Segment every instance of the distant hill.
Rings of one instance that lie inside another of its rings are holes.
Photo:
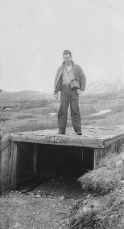
[[[51,94],[42,92],[34,91],[28,90],[30,91],[11,92],[1,91],[0,92],[0,102],[11,101],[22,101],[26,100],[30,101],[29,100],[33,101],[38,100],[43,100],[54,99],[54,96]]]
[[[117,94],[121,96],[123,96],[124,92],[124,87],[120,79],[119,79],[115,82],[110,83],[106,81],[97,81],[89,83],[86,87],[86,90],[84,94],[83,92],[83,96],[90,97],[92,94],[92,99],[93,97],[97,99],[100,96],[107,96],[111,95],[113,96]],[[0,88],[0,102],[13,101],[19,102],[22,101],[27,101],[46,100],[53,100],[54,98],[53,94],[49,94],[49,93],[34,91],[30,90],[17,92],[10,92],[2,91]]]
[[[85,95],[86,94],[92,94],[107,93],[114,93],[120,91],[123,87],[123,85],[120,78],[119,79],[110,83],[107,81],[97,81],[89,83],[86,87]]]

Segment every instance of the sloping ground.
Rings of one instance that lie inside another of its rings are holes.
[[[12,130],[12,132],[20,130],[20,131],[33,130],[48,128],[52,128],[57,127],[57,115],[59,108],[59,101],[53,100],[49,100],[45,99],[32,101],[34,100],[13,101],[9,102],[7,97],[4,102],[8,104],[1,105],[10,109],[5,109],[0,112],[0,119],[2,127],[3,129],[3,125],[7,132]],[[121,94],[111,94],[89,95],[84,95],[80,97],[80,110],[82,122],[82,125],[90,125],[88,124],[97,125],[110,125],[123,124],[124,122],[123,114],[124,110],[124,97],[123,93]],[[103,114],[100,116],[90,116],[101,111],[100,110],[112,110],[107,114]],[[70,110],[69,112],[68,119],[68,126],[71,126]],[[53,116],[50,114],[54,114]]]
[[[116,154],[118,153],[112,154],[111,153],[101,160],[97,169],[90,172],[79,178],[79,182],[81,183],[85,195],[80,202],[79,200],[71,210],[70,215],[70,228],[75,229],[85,228],[90,229],[104,229],[102,228],[109,229],[124,229],[124,182],[121,182],[122,176],[122,154]]]
[[[110,125],[112,126],[117,125],[123,125],[124,123],[124,109],[123,111],[115,113],[115,114],[108,115],[102,119],[97,120],[97,123],[94,125],[101,125],[99,126],[103,125],[107,125],[105,126]]]
[[[57,115],[59,108],[59,102],[46,103],[48,102],[46,101],[24,101],[20,103],[19,102],[15,106],[12,101],[12,104],[9,103],[8,107],[12,109],[5,109],[1,111],[0,112],[0,119],[1,123],[0,124],[2,129],[4,129],[6,133],[9,132],[24,131],[33,130],[44,129],[57,128],[57,123],[58,123],[57,119]],[[80,108],[81,112],[82,122],[84,122],[83,116],[86,115],[97,112],[91,104],[80,104]],[[73,125],[71,123],[70,112],[69,110],[68,119],[68,126],[69,126]],[[88,119],[88,124],[90,123]],[[19,107],[19,109],[15,108]],[[53,116],[50,114],[54,114]]]

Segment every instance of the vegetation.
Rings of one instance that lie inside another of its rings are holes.
[[[124,197],[123,199],[124,193],[124,184],[120,182],[122,178],[121,159],[122,155],[117,153],[110,154],[103,158],[100,162],[97,169],[89,172],[83,176],[78,179],[81,184],[84,192],[84,198],[76,203],[71,210],[69,215],[70,219],[70,228],[75,229],[84,229],[82,228],[91,229],[114,229],[112,228],[120,229],[124,228]]]

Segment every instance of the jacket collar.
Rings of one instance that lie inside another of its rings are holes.
[[[63,60],[62,66],[65,66],[65,62]],[[73,67],[75,65],[73,61],[71,60]]]

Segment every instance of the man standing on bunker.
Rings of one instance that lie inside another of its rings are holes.
[[[55,99],[58,99],[58,95],[59,91],[61,92],[60,99],[60,108],[58,114],[58,124],[59,130],[58,134],[65,134],[66,130],[67,122],[68,111],[69,103],[70,105],[71,117],[73,128],[77,135],[82,135],[81,128],[81,120],[79,108],[79,95],[85,90],[86,80],[84,73],[80,66],[75,64],[72,60],[72,55],[70,51],[66,49],[63,53],[63,62],[62,66],[59,67],[55,78],[54,87],[54,91]]]

